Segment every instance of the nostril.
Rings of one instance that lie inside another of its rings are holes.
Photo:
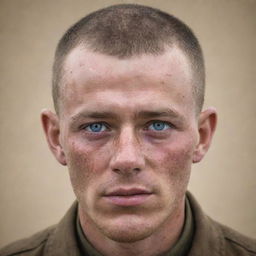
[[[117,173],[128,173],[126,174],[131,173],[136,172],[136,173],[141,171],[141,168],[131,168],[125,167],[127,168],[123,167],[125,168],[114,168],[113,171]]]
[[[116,168],[114,169],[113,170],[113,171],[119,173],[120,171],[121,170]]]

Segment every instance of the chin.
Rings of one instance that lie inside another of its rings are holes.
[[[127,230],[128,229],[109,230],[105,230],[105,235],[110,239],[117,242],[122,243],[132,243],[145,239],[151,235],[152,233],[152,229],[150,228],[146,228],[138,230],[137,228],[133,228],[131,227]]]
[[[137,218],[126,216],[128,217],[123,217],[122,220],[108,222],[108,225],[103,225],[100,227],[101,231],[105,234],[105,236],[114,241],[122,243],[131,243],[139,241],[144,239],[150,236],[155,230],[159,224],[158,223],[154,223],[151,221],[147,221],[144,219]]]

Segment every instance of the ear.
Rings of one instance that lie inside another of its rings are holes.
[[[67,165],[65,156],[64,152],[60,143],[60,130],[59,119],[57,115],[52,112],[48,110],[43,110],[41,113],[41,120],[42,124],[49,147],[52,152],[59,163],[63,165]]]
[[[215,109],[213,108],[209,108],[202,112],[201,111],[199,118],[198,123],[199,141],[194,152],[193,159],[193,163],[196,163],[201,161],[208,150],[210,146],[217,123],[217,114]]]

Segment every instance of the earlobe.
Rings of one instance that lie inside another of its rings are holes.
[[[193,159],[193,163],[196,163],[201,161],[208,150],[210,146],[216,127],[217,123],[217,114],[215,109],[213,108],[209,108],[204,111],[200,113],[198,127],[199,137],[199,141],[194,152]]]
[[[63,151],[62,146],[60,142],[60,134],[59,119],[57,115],[52,112],[48,110],[43,110],[41,113],[41,120],[42,124],[49,147],[52,152],[57,160],[63,165],[67,165],[65,155]]]

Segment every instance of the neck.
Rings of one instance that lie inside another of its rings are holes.
[[[174,214],[173,214],[162,223],[162,225],[149,236],[146,238],[132,243],[118,242],[111,239],[104,235],[99,229],[95,227],[94,223],[85,217],[80,207],[79,208],[79,215],[81,226],[85,235],[87,239],[96,250],[105,256],[120,256],[118,255],[129,256],[137,255],[144,256],[153,256],[160,255],[170,250],[177,241],[181,233],[183,227],[185,216],[185,200],[183,200],[177,208]]]

